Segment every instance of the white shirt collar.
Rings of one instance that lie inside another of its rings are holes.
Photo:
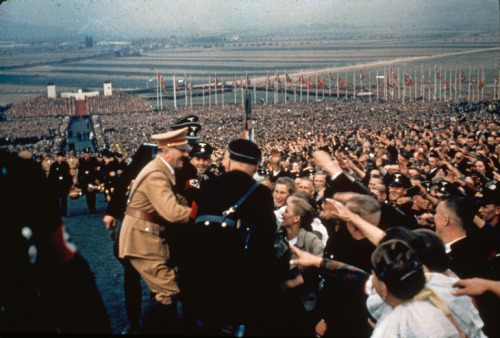
[[[156,156],[159,158],[160,158],[170,171],[173,174],[175,174],[174,170],[171,166],[162,156],[158,155]]]
[[[445,251],[448,255],[452,250],[451,249],[451,245],[460,240],[466,237],[467,236],[463,236],[461,237],[456,239],[446,244],[445,245]]]

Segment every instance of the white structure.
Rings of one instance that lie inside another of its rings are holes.
[[[104,96],[112,96],[112,86],[111,82],[105,81],[103,84],[103,90]]]
[[[56,88],[54,84],[50,83],[47,86],[47,94],[48,98],[55,99],[56,97]]]
[[[99,91],[87,92],[83,92],[82,89],[78,89],[77,93],[65,92],[67,93],[61,93],[61,97],[64,98],[69,98],[73,97],[76,100],[85,100],[86,97],[90,97],[97,96],[99,95]]]

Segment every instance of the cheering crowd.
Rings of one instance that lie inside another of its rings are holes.
[[[500,134],[498,102],[453,103],[445,102],[372,102],[358,100],[256,105],[248,123],[255,131],[255,142],[230,141],[241,137],[244,115],[242,107],[233,105],[187,108],[180,107],[175,112],[139,113],[117,116],[92,116],[97,145],[101,149],[107,168],[95,162],[92,168],[100,167],[101,177],[115,177],[120,169],[129,182],[134,179],[128,206],[115,207],[122,190],[119,181],[105,182],[111,199],[104,221],[107,227],[114,228],[123,220],[124,230],[118,240],[119,256],[129,277],[125,295],[129,325],[126,332],[211,335],[349,336],[478,337],[500,335]],[[154,141],[158,144],[158,157],[137,176],[145,161],[134,155],[130,164],[121,169],[109,163],[121,161],[123,154],[139,154],[143,143]],[[143,314],[134,300],[138,292],[129,286],[140,277],[145,280],[152,293],[153,310]],[[157,216],[174,223],[189,223],[190,233],[173,235]],[[202,127],[197,136],[201,142],[187,146],[186,134],[192,126]],[[245,201],[231,226],[231,208],[222,216],[217,214],[232,205],[237,210],[239,197]],[[161,209],[155,199],[165,201],[175,212],[175,216]],[[182,302],[184,323],[177,323],[177,301]],[[168,192],[151,189],[166,177]],[[252,178],[261,184],[256,191],[259,197],[252,198]],[[188,114],[196,114],[196,121],[177,119]],[[178,171],[193,170],[192,176],[177,176]],[[113,153],[108,148],[119,143],[120,152]],[[146,249],[138,245],[144,240],[152,240]],[[173,265],[178,267],[179,284],[174,277]],[[97,184],[100,179],[96,175],[89,182]],[[150,239],[165,236],[163,242]],[[175,130],[165,133],[168,126]]]

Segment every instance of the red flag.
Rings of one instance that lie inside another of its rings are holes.
[[[310,90],[311,88],[312,90],[313,86],[311,82],[310,76],[309,75],[308,80],[306,84]]]
[[[247,86],[251,84],[251,82],[248,75],[246,75],[246,84]]]
[[[478,82],[479,80],[478,86],[479,84],[479,89],[482,89],[484,87],[485,83],[482,79],[480,75],[479,76]]]
[[[304,79],[303,75],[300,75],[299,79],[297,80],[303,84],[307,84],[306,83]]]
[[[279,73],[278,73],[275,78],[274,81],[274,82],[278,82],[276,83],[281,84],[281,82],[279,78]]]
[[[316,81],[317,88],[322,88],[324,86],[324,82],[321,81],[319,77],[320,76],[317,76]]]
[[[330,79],[333,80],[334,80],[334,79],[331,72],[329,74]]]
[[[177,81],[173,80],[173,81],[175,88],[178,88],[178,84]]]
[[[233,86],[236,88],[238,88],[238,84],[234,76],[233,79]]]
[[[286,81],[290,83],[292,82],[292,78],[286,73],[285,76],[286,74]]]
[[[268,74],[266,78],[265,82],[266,80],[266,85],[271,86],[271,84],[269,80],[269,75]]]
[[[460,81],[463,82],[467,80],[467,77],[463,71],[464,70],[460,70],[460,76],[461,74]]]
[[[338,77],[338,81],[337,81],[339,86],[341,87],[345,86],[345,82],[343,80],[339,75]]]
[[[436,68],[435,70],[436,78],[441,80],[442,78],[442,76],[441,76],[439,71],[437,67]]]
[[[362,69],[360,69],[360,81],[362,81],[366,78],[365,77],[363,73]]]
[[[161,90],[165,92],[166,95],[168,95],[168,93],[165,88],[164,86],[165,82],[162,75],[158,73],[158,80],[160,84]]]
[[[185,89],[188,90],[189,89],[187,81],[187,79],[185,76],[184,83]]]
[[[414,83],[412,79],[407,75],[405,73],[404,78],[404,82],[406,86],[410,86],[414,85]]]
[[[219,83],[219,81],[216,75],[215,80],[215,87],[217,87]]]
[[[390,74],[392,78],[392,79],[397,80],[397,76],[393,70],[394,69],[390,68]]]
[[[448,89],[450,88],[450,83],[446,77],[445,78],[445,82],[444,80],[445,84],[445,88]]]

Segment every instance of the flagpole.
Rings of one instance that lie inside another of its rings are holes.
[[[245,95],[244,93],[243,86],[240,87],[242,87],[241,89],[241,93],[242,107],[244,108],[245,103],[244,100],[245,100],[244,95]],[[242,84],[242,80],[241,78],[240,84]]]
[[[267,70],[266,85],[266,103],[268,103],[268,88],[269,78],[269,74]]]
[[[402,85],[403,89],[403,99],[402,101],[404,105],[405,103],[405,95],[406,91],[405,82],[406,82],[404,77]],[[398,80],[399,78],[399,67],[398,69]],[[399,85],[398,87],[398,93],[399,91]],[[406,69],[405,71],[405,76],[406,74]]]
[[[233,77],[233,86],[234,94],[233,92],[234,99],[234,103],[236,106],[237,102],[237,97],[236,99],[237,93],[236,94],[237,88],[237,84],[235,74]]]
[[[286,70],[285,71],[285,92],[284,101],[286,105],[287,102],[287,90],[288,74]]]
[[[190,86],[189,84],[190,92],[190,105],[192,109],[193,106],[193,93],[192,78],[191,73],[190,75]]]
[[[184,84],[185,94],[185,105],[187,108],[188,103],[187,92],[187,77],[185,72]]]
[[[371,89],[371,71],[369,71],[368,87],[368,90],[366,90],[370,93],[369,96],[369,101],[371,104],[372,99],[371,101],[372,96]]]
[[[470,98],[471,94],[470,96],[471,92],[470,94],[471,84],[471,68],[469,68],[469,77],[468,81],[469,79],[468,94],[468,102],[470,102]]]
[[[211,79],[209,74],[209,81],[208,79],[209,89],[209,105],[210,107],[212,102],[211,99]]]
[[[329,94],[331,100],[332,95],[331,80],[331,71],[329,74]]]
[[[337,100],[339,100],[339,76],[337,73],[336,78],[337,82],[336,80],[337,93]]]
[[[379,99],[379,75],[378,70],[377,68],[376,77],[376,88],[377,102]]]
[[[323,79],[322,86],[322,98],[324,102],[325,99],[325,90],[324,88],[326,81],[324,77],[324,74],[322,74]]]
[[[174,109],[177,109],[176,94],[176,86],[177,88],[175,77],[175,73],[173,76],[173,82],[174,98]]]
[[[215,74],[215,85],[214,89],[215,101],[215,105],[219,104],[218,103],[217,93],[218,79],[216,73]]]
[[[221,101],[223,108],[224,106],[224,93],[225,85],[225,81],[221,78],[222,79],[221,86],[221,100],[222,102]]]
[[[318,102],[318,75],[316,75],[316,85],[315,92],[316,102]]]
[[[356,97],[356,81],[355,81],[356,79],[355,70],[353,70],[353,98],[355,101]]]
[[[202,76],[202,104],[204,107],[205,103],[205,89],[204,76]]]
[[[159,108],[159,90],[158,92],[159,88],[159,72],[157,72],[156,83],[156,95],[157,111]]]
[[[301,71],[301,76],[302,80],[300,82],[300,102],[302,102],[303,98],[303,87],[302,87],[304,79],[303,78],[302,69]]]

